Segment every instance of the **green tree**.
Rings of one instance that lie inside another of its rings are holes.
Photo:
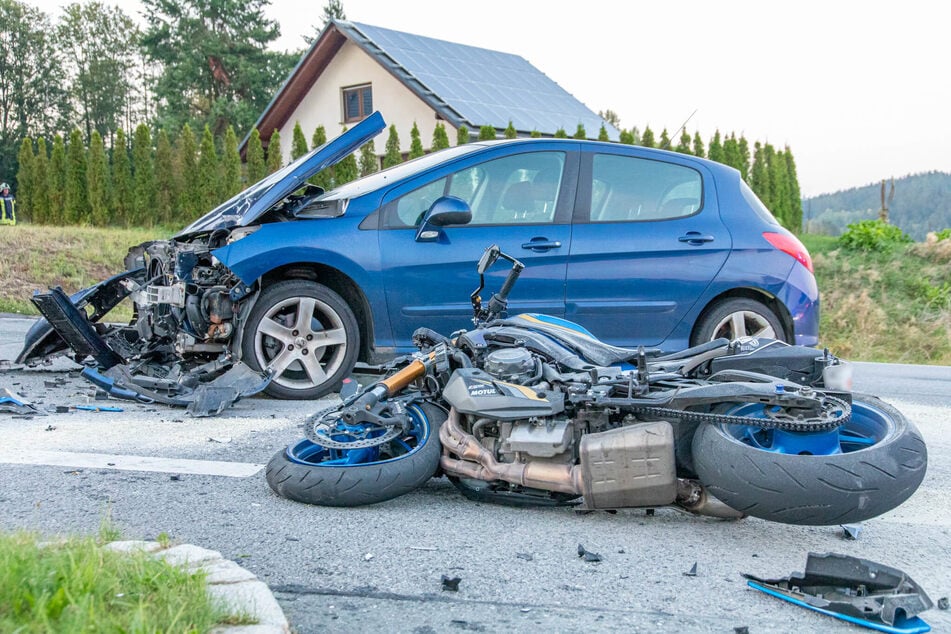
[[[478,137],[479,140],[495,140],[497,137],[497,132],[494,126],[488,125],[482,125],[480,129]]]
[[[402,155],[400,149],[400,142],[397,130],[395,125],[390,125],[389,132],[385,147],[385,155],[383,161],[383,168],[385,169],[402,163]]]
[[[171,224],[177,216],[176,209],[180,195],[180,188],[175,169],[175,158],[170,139],[164,128],[158,132],[155,155],[155,192],[157,223],[167,226]]]
[[[598,137],[597,137],[599,141],[606,142],[610,140],[606,128],[604,124],[602,124],[599,130]]]
[[[421,140],[420,132],[415,121],[411,130],[411,141],[410,150],[408,156],[409,159],[417,158],[423,156],[425,153]]]
[[[469,143],[470,139],[470,132],[468,128],[464,125],[458,129],[457,134],[457,145],[461,145]]]
[[[162,128],[179,129],[188,121],[202,127],[207,123],[215,134],[222,134],[230,123],[241,136],[250,129],[300,56],[296,53],[276,52],[270,48],[280,36],[279,24],[264,14],[270,0],[142,0],[146,27],[141,43],[146,55],[159,69],[153,89],[158,103],[158,122]]]
[[[335,165],[334,174],[334,187],[356,180],[359,176],[359,167],[355,155],[351,153]],[[342,133],[347,131],[347,127],[344,125]]]
[[[710,140],[708,158],[713,161],[724,163],[723,147],[719,130],[716,130],[714,137]]]
[[[563,128],[558,128],[555,132],[553,136],[555,138],[568,138],[567,131]]]
[[[57,133],[54,137],[48,171],[49,213],[47,219],[48,224],[62,225],[66,223],[65,216],[66,201],[65,197],[66,181],[66,147],[63,137]]]
[[[641,137],[640,145],[647,147],[655,147],[655,141],[653,132],[649,126],[646,126],[643,133]]]
[[[509,120],[508,124],[503,133],[503,137],[507,139],[513,139],[517,138],[517,132],[511,120]]]
[[[325,191],[332,189],[334,180],[334,167],[330,166],[322,170],[310,178],[309,182],[321,188]],[[322,146],[328,142],[325,127],[319,124],[315,129],[311,141],[311,149],[315,149]]]
[[[584,126],[582,123],[578,123],[575,134],[574,133],[573,138],[578,139],[587,139],[587,134]]]
[[[223,154],[221,158],[222,166],[222,200],[227,200],[242,190],[242,167],[240,155],[238,148],[237,136],[233,126],[229,126],[225,134]]]
[[[784,156],[787,168],[788,184],[788,200],[787,207],[790,212],[789,220],[790,220],[789,226],[790,230],[797,232],[801,231],[803,218],[802,199],[800,187],[798,180],[797,171],[793,155],[788,145],[785,147]]]
[[[541,138],[542,136],[541,132],[536,129],[533,129],[530,134],[530,138]]]
[[[221,179],[221,165],[216,150],[213,136],[210,128],[207,124],[204,129],[201,142],[199,147],[198,164],[200,198],[202,211],[211,210],[221,202],[219,183]]]
[[[5,178],[17,172],[17,156],[22,139],[29,135],[50,135],[67,127],[68,104],[62,84],[62,55],[52,36],[53,28],[46,14],[26,3],[15,0],[0,0],[0,177]]]
[[[109,177],[109,169],[108,158],[102,137],[98,130],[93,129],[89,145],[87,173],[87,187],[90,212],[90,223],[94,226],[103,227],[108,225],[110,218],[111,185]]]
[[[307,141],[299,122],[296,122],[292,132],[291,160],[293,161],[303,156],[308,153]]]
[[[69,143],[67,147],[64,220],[68,224],[86,224],[89,219],[89,208],[87,195],[86,170],[86,150],[81,131],[75,127],[70,134]]]
[[[281,142],[281,137],[278,130],[274,128],[267,147],[267,170],[269,174],[277,171],[283,166],[283,162]]]
[[[620,130],[620,119],[618,114],[610,109],[606,109],[608,110],[598,112],[598,116],[611,125],[616,128]]]
[[[26,136],[21,143],[18,155],[18,163],[16,201],[16,212],[19,219],[34,218],[34,200],[36,187],[35,172],[35,156],[32,139]]]
[[[263,179],[267,174],[267,170],[264,157],[264,153],[258,129],[254,128],[251,132],[246,150],[247,174],[247,180],[249,185],[257,182]]]
[[[123,129],[119,128],[116,132],[116,136],[112,151],[112,172],[113,194],[110,217],[111,223],[128,226],[132,223],[133,191],[132,169],[126,137]]]
[[[197,141],[190,125],[186,123],[176,141],[176,174],[177,180],[180,185],[180,196],[177,208],[179,216],[176,220],[180,223],[187,223],[198,217],[201,208],[201,184],[198,167],[198,150]]]
[[[620,133],[619,140],[620,144],[634,145],[634,138],[632,133],[628,130],[622,129]]]
[[[763,150],[767,165],[770,193],[770,203],[767,205],[784,227],[791,229],[792,211],[789,207],[788,189],[789,189],[787,166],[785,157],[777,153],[771,144],[765,144]]]
[[[744,181],[748,181],[751,164],[751,159],[749,145],[747,139],[742,134],[738,141],[737,150],[739,164],[738,168]]]
[[[73,2],[65,7],[56,29],[57,42],[64,55],[69,93],[74,109],[80,116],[86,138],[91,138],[92,130],[98,130],[103,137],[111,139],[125,114],[130,111],[138,93],[133,72],[144,65],[139,46],[140,34],[135,22],[117,6],[110,7],[97,0],[89,0],[83,3]]]
[[[692,141],[691,137],[688,132],[684,129],[680,137],[677,145],[674,149],[676,152],[686,154],[691,154],[691,147]]]
[[[37,150],[34,162],[34,178],[35,188],[32,197],[33,210],[32,217],[33,222],[40,223],[46,223],[49,213],[49,191],[48,187],[49,179],[49,157],[45,138],[41,136],[37,140]]]
[[[154,163],[151,136],[148,126],[144,123],[140,123],[135,130],[132,143],[133,173],[133,202],[132,221],[135,226],[152,226],[155,222],[154,196],[155,190]]]
[[[696,131],[693,137],[693,155],[703,158],[705,155],[704,143],[698,131]]]
[[[750,186],[763,203],[769,206],[770,195],[769,188],[769,175],[766,161],[762,145],[757,141],[754,145],[754,152],[750,178]]]
[[[661,149],[665,149],[670,150],[671,142],[668,131],[665,127],[661,133],[658,142],[658,147]]]
[[[742,159],[740,155],[738,143],[734,133],[731,132],[730,136],[725,139],[723,145],[723,154],[724,158],[723,163],[739,170],[742,166]]]
[[[448,148],[450,146],[447,132],[443,123],[439,122],[435,125],[431,144],[431,148],[433,152]]]
[[[372,139],[360,147],[359,169],[360,177],[365,176],[379,171],[379,159],[376,153],[374,141]]]

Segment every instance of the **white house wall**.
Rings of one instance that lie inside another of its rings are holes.
[[[289,161],[295,124],[299,121],[309,145],[316,126],[324,125],[329,139],[337,136],[344,127],[341,88],[370,84],[372,88],[373,108],[381,112],[387,125],[395,124],[400,138],[402,152],[409,152],[411,140],[410,135],[414,120],[418,126],[424,148],[430,149],[434,129],[437,122],[435,112],[418,97],[356,45],[348,40],[336,54],[280,131],[282,150],[285,164]],[[388,131],[384,131],[373,140],[379,156],[384,154]],[[451,141],[455,141],[455,129],[444,122]]]

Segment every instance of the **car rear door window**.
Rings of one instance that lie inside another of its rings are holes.
[[[587,220],[591,222],[615,222],[663,220],[689,216],[699,211],[703,203],[702,177],[696,170],[682,165],[629,156],[609,154],[595,154],[593,158],[591,188],[590,213]]]

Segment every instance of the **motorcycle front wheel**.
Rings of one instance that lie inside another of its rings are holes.
[[[806,433],[764,429],[751,425],[701,425],[694,437],[692,447],[695,469],[700,480],[713,495],[731,507],[754,517],[790,524],[809,525],[834,525],[864,521],[897,507],[912,495],[923,480],[927,465],[927,451],[920,433],[898,410],[873,396],[854,394],[851,420],[840,428],[823,433]],[[731,405],[724,413],[759,418],[767,416],[762,404]]]
[[[378,503],[403,495],[420,487],[435,474],[439,464],[441,448],[438,438],[438,429],[448,416],[444,410],[430,403],[412,404],[407,409],[413,426],[409,432],[383,444],[372,447],[351,449],[329,449],[306,439],[300,440],[274,455],[267,466],[266,477],[268,484],[278,495],[296,501],[315,505],[349,507]]]

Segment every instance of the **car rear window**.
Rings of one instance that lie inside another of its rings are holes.
[[[744,181],[740,180],[740,190],[743,197],[758,216],[767,223],[777,226],[781,225],[753,191]]]
[[[591,195],[589,221],[595,222],[656,221],[692,215],[701,209],[703,201],[702,177],[698,171],[688,167],[671,163],[629,156],[609,154],[595,154],[593,158]]]

